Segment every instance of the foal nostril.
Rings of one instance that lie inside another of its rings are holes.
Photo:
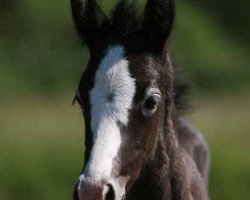
[[[115,194],[113,186],[111,184],[107,184],[107,188],[108,186],[107,191],[105,195],[105,200],[115,200]]]

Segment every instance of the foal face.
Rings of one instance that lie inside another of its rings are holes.
[[[84,110],[85,123],[87,134],[91,136],[93,142],[91,150],[83,172],[79,179],[79,189],[86,188],[80,192],[86,200],[86,190],[90,191],[94,186],[98,188],[97,196],[113,195],[117,199],[121,199],[129,188],[137,178],[143,166],[153,155],[156,143],[158,133],[162,129],[160,125],[162,121],[163,111],[163,98],[161,70],[162,68],[158,59],[149,54],[140,54],[130,53],[129,48],[122,44],[115,44],[104,50],[104,53],[95,66],[89,66],[83,77],[90,77],[87,79],[83,78],[77,91],[77,97]],[[93,192],[91,192],[91,198],[93,198]],[[94,60],[98,60],[94,55]]]
[[[167,41],[172,29],[174,13],[174,5],[173,0],[149,0],[145,9],[142,22],[138,24],[138,19],[132,6],[128,4],[126,0],[121,0],[110,19],[103,13],[94,0],[71,0],[73,17],[78,31],[83,40],[87,45],[90,51],[90,58],[88,66],[82,77],[77,93],[76,98],[82,106],[85,120],[86,147],[85,158],[85,166],[82,174],[79,178],[76,199],[85,200],[121,200],[133,185],[143,167],[154,155],[159,131],[162,130],[165,96],[164,86],[167,82],[166,77],[167,52],[166,47]]]

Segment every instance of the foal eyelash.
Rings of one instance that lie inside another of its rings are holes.
[[[82,109],[83,109],[83,105],[81,99],[76,95],[75,94],[72,104],[72,106],[74,106],[76,102],[77,102],[77,103],[81,108]]]
[[[72,106],[74,106],[77,100],[77,96],[75,95],[72,102]]]

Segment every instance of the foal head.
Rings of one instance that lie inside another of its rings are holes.
[[[76,95],[76,99],[82,108],[85,121],[86,140],[85,165],[78,183],[76,196],[83,200],[121,200],[134,184],[145,164],[153,159],[158,140],[163,128],[165,113],[171,103],[172,93],[172,68],[168,54],[168,40],[172,29],[174,13],[173,0],[149,0],[147,4],[142,18],[137,17],[133,5],[123,0],[116,6],[111,17],[107,17],[96,4],[94,0],[72,0],[73,17],[78,31],[84,42],[88,47],[90,52],[90,59],[86,70],[82,76]]]

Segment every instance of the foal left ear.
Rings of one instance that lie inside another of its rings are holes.
[[[110,26],[109,25],[109,20],[101,9],[97,4],[95,0],[71,0],[71,4],[73,17],[76,27],[84,43],[86,43],[89,47],[90,48],[94,46],[96,41],[99,37],[99,32],[103,32],[104,27]]]
[[[171,34],[173,28],[175,13],[175,4],[174,0],[149,0],[146,5],[146,7],[144,13],[143,31],[147,36],[150,42],[158,49],[162,51],[165,46],[166,43]]]

